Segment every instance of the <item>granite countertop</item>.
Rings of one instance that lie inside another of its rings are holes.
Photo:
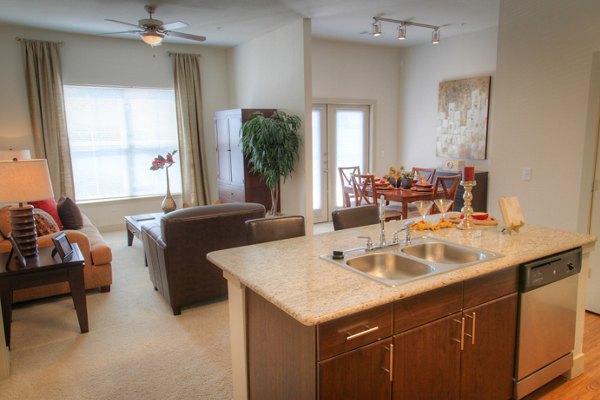
[[[502,234],[497,227],[469,231],[447,229],[424,233],[428,236],[502,254],[499,258],[410,282],[396,287],[390,287],[343,268],[319,257],[335,250],[344,250],[364,246],[365,240],[356,237],[367,235],[377,242],[379,235],[379,225],[363,227],[322,234],[229,249],[209,253],[208,259],[220,268],[234,276],[243,284],[275,305],[304,325],[312,326],[366,309],[467,279],[580,246],[591,245],[596,239],[594,235],[576,233],[528,225],[522,228],[519,234]],[[400,221],[386,222],[386,234],[389,240],[393,231],[402,225]],[[417,232],[412,238],[423,236]]]

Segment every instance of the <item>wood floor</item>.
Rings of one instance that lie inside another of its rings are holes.
[[[540,399],[547,400],[595,400],[600,399],[600,315],[588,312],[586,311],[583,349],[585,356],[585,373],[574,379],[568,380],[560,377],[552,381],[523,399],[524,400],[536,400]]]

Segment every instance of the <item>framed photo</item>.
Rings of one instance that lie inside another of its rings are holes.
[[[54,244],[56,251],[60,257],[62,261],[67,261],[71,258],[73,253],[73,249],[67,237],[64,232],[60,232],[60,233],[53,237],[52,240]]]
[[[12,252],[20,265],[25,266],[26,266],[26,260],[21,251],[20,248],[11,232],[9,236],[9,240],[11,241],[12,248]],[[11,257],[9,257],[8,261],[10,262]]]

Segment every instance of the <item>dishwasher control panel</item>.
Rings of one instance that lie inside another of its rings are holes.
[[[579,273],[581,269],[581,262],[582,252],[580,247],[576,249],[557,254],[527,263],[521,265],[520,292],[526,292],[535,289]]]

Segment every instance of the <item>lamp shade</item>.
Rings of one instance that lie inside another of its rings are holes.
[[[2,180],[2,190],[0,190],[0,202],[6,203],[27,202],[47,199],[54,197],[46,159],[30,159],[32,160],[14,161],[0,161],[0,176]]]
[[[161,44],[164,38],[164,35],[157,32],[147,32],[145,33],[141,33],[142,40],[153,47],[157,46]]]
[[[31,155],[30,151],[26,149],[22,150],[15,150],[9,149],[11,150],[0,150],[0,161],[17,159],[18,160],[27,160],[31,159]]]

